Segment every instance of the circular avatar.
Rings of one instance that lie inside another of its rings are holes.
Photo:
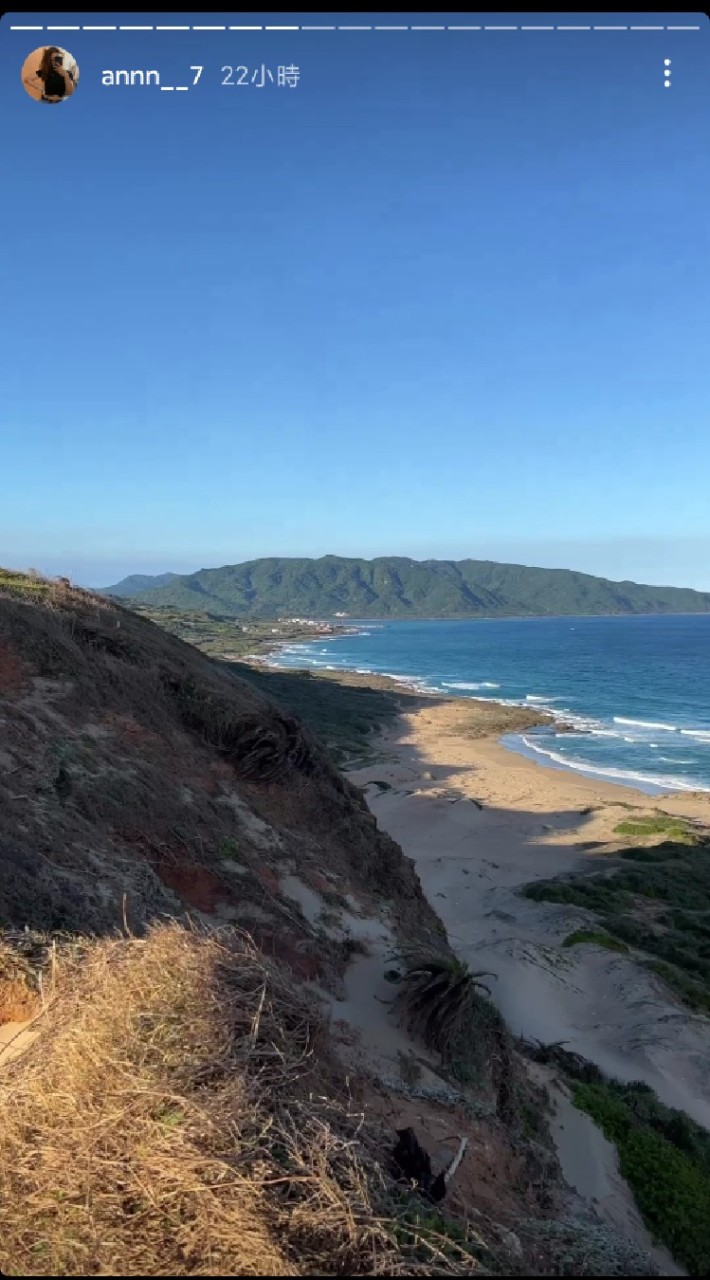
[[[22,84],[30,97],[37,101],[53,104],[66,101],[75,91],[79,78],[79,68],[73,56],[61,47],[50,45],[37,48],[25,59],[21,73]]]

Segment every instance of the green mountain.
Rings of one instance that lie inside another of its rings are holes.
[[[627,581],[617,582],[569,570],[546,569],[476,560],[451,561],[382,557],[371,560],[326,556],[319,559],[269,558],[181,575],[131,576],[104,592],[154,606],[167,605],[243,618],[329,617],[342,612],[354,618],[445,618],[710,612],[710,594],[682,588],[646,586]]]
[[[165,586],[179,575],[169,572],[156,575],[133,574],[127,577],[120,582],[117,587],[108,589],[108,593],[126,598],[136,596],[148,591]]]

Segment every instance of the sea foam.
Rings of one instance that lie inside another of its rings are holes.
[[[671,724],[660,722],[653,722],[617,716],[614,716],[613,719],[615,723],[631,726],[644,728],[665,730],[671,732],[677,732],[677,726]]]
[[[604,767],[565,757],[556,752],[547,750],[528,738],[523,736],[521,740],[529,750],[546,757],[565,768],[570,768],[576,771],[619,780],[631,786],[639,782],[670,790],[710,792],[710,788],[693,781],[672,777],[651,776],[610,766]]]
[[[451,688],[469,691],[473,691],[481,689],[496,689],[501,688],[499,684],[489,681],[475,682],[453,681],[442,681],[442,686],[446,688]]]

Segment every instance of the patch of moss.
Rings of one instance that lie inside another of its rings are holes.
[[[666,815],[658,814],[654,816],[649,815],[623,821],[614,828],[615,833],[643,838],[658,834],[662,834],[680,843],[692,844],[696,842],[697,836],[690,826],[681,819]]]
[[[618,952],[626,953],[628,949],[626,943],[602,931],[580,928],[568,934],[561,945],[566,948],[585,943],[591,943]]]

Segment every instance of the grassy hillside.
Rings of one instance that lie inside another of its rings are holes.
[[[151,604],[219,613],[235,617],[331,616],[342,611],[353,617],[387,618],[540,616],[710,612],[710,594],[687,589],[614,582],[573,571],[545,569],[483,561],[418,561],[394,556],[369,560],[326,556],[319,559],[272,558],[174,576],[167,582],[162,574],[149,589],[143,576],[134,576],[106,589],[109,594]]]
[[[124,597],[138,595],[142,592],[167,585],[179,575],[169,572],[156,575],[133,574],[122,580],[120,585],[121,590],[117,593]]]

